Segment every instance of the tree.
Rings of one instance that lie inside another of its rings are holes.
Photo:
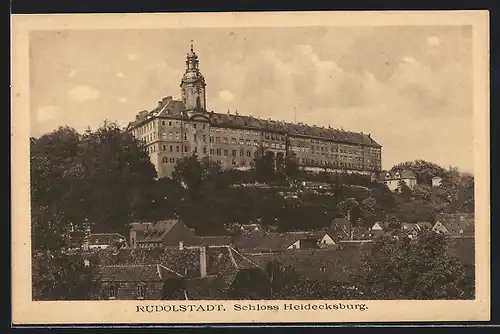
[[[404,180],[400,180],[399,179],[397,192],[400,194],[403,199],[407,201],[411,199],[413,196],[412,190],[409,187]]]
[[[347,198],[347,199],[343,201],[338,204],[338,211],[340,215],[345,216],[349,216],[350,220],[352,223],[356,223],[360,217],[360,206],[358,202],[353,198]]]
[[[418,184],[413,186],[412,192],[413,198],[427,202],[430,201],[432,195],[432,191],[431,186],[430,186],[426,184]]]
[[[360,203],[360,217],[363,221],[363,225],[368,226],[372,226],[378,217],[379,215],[380,208],[374,198],[371,197],[364,200]]]
[[[420,222],[434,222],[435,218],[435,211],[433,206],[420,200],[411,200],[413,201],[403,203],[399,206],[398,217],[401,222],[413,223]]]
[[[34,300],[87,300],[92,299],[98,289],[99,281],[99,272],[94,264],[94,260],[91,256],[92,261],[89,261],[89,266],[85,266],[85,259],[81,253],[74,253],[70,254],[59,252],[52,252],[34,252],[32,261],[33,271],[32,287]]]
[[[371,299],[380,299],[401,300],[408,299],[427,300],[468,298],[463,283],[465,274],[463,265],[457,259],[450,255],[448,242],[445,236],[427,230],[422,232],[416,240],[411,240],[402,236],[398,239],[390,237],[381,237],[375,241],[370,255],[365,259],[357,274],[359,287],[363,289],[365,297]]]
[[[222,172],[221,165],[205,157],[200,160],[194,154],[190,156],[181,158],[175,165],[172,175],[172,179],[184,185],[192,194],[198,190],[199,190],[203,182]]]
[[[87,130],[82,136],[73,129],[62,127],[52,132],[30,140],[31,180],[32,231],[34,238],[34,247],[43,248],[45,242],[50,249],[61,243],[53,239],[61,237],[68,224],[81,225],[85,216],[94,223],[95,231],[116,232],[124,233],[130,220],[147,217],[152,204],[149,192],[156,176],[156,172],[148,157],[144,145],[127,132],[123,132],[115,123],[104,122],[96,131]]]
[[[269,181],[274,180],[275,174],[275,168],[274,153],[271,151],[267,151],[264,147],[260,147],[256,153],[254,158],[253,169],[256,174],[257,178],[261,181]]]
[[[285,173],[288,178],[292,180],[296,180],[300,173],[299,168],[298,159],[294,153],[291,153],[287,155],[285,163]]]

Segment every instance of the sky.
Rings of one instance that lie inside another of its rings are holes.
[[[180,98],[180,81],[185,69],[186,55],[192,39],[207,86],[207,109],[217,112],[237,111],[241,114],[291,122],[295,121],[370,134],[382,147],[382,168],[387,169],[400,162],[418,159],[432,161],[444,167],[455,166],[465,172],[473,172],[472,53],[472,28],[468,26],[399,26],[365,27],[303,27],[176,29],[148,30],[85,30],[39,31],[30,33],[30,135],[37,137],[62,125],[68,125],[79,131],[98,127],[106,119],[124,126],[140,111],[153,109],[161,98],[168,96]]]

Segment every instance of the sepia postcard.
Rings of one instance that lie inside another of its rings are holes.
[[[485,321],[490,319],[489,107],[489,16],[487,11],[279,12],[35,15],[12,15],[12,36],[12,307],[14,324],[202,324]]]

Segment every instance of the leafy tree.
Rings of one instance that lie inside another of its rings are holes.
[[[363,225],[368,226],[372,226],[380,215],[379,213],[380,209],[375,199],[371,197],[366,199],[361,202],[359,207],[360,209],[360,217],[363,221]]]
[[[84,300],[93,299],[94,294],[96,293],[99,282],[99,273],[93,262],[95,260],[89,261],[88,268],[85,264],[85,259],[81,253],[75,253],[69,254],[58,251],[53,252],[34,252],[32,262],[33,270],[32,287],[34,300]]]
[[[192,194],[200,189],[202,183],[220,173],[222,169],[221,165],[205,157],[200,160],[194,154],[188,157],[184,157],[179,160],[175,166],[172,174],[172,178],[186,187]]]
[[[426,184],[418,184],[413,187],[412,192],[413,198],[427,202],[430,201],[432,195],[432,191],[431,186],[430,186]]]
[[[444,299],[454,299],[467,298],[466,292],[463,287],[464,273],[464,268],[460,262],[450,254],[445,236],[429,231],[423,231],[415,241],[401,236],[399,239],[388,237],[381,237],[375,241],[370,255],[364,261],[359,270],[358,277],[359,287],[363,288],[364,296],[369,299],[387,299],[394,300],[415,299],[419,300]]]
[[[260,147],[256,153],[254,158],[253,169],[259,181],[270,181],[274,180],[275,176],[275,164],[274,153],[271,151],[267,151],[264,147]]]
[[[433,206],[420,200],[413,200],[409,202],[402,203],[399,207],[398,217],[401,222],[414,223],[421,221],[430,222],[434,222],[435,218],[435,212]]]
[[[88,131],[80,136],[74,129],[63,127],[52,132],[30,140],[31,150],[31,197],[34,246],[38,248],[58,244],[54,238],[63,236],[67,224],[81,225],[86,216],[93,222],[96,231],[117,232],[124,232],[128,223],[132,220],[147,216],[151,203],[149,192],[156,176],[156,171],[151,163],[143,145],[130,134],[124,132],[114,123],[106,122],[95,131]]]
[[[290,153],[286,158],[285,165],[285,173],[288,178],[292,180],[296,180],[299,177],[300,173],[298,161],[297,159],[298,159],[294,153]]]
[[[354,198],[347,198],[347,199],[343,201],[338,204],[338,212],[343,216],[348,216],[350,217],[350,221],[354,223],[358,221],[359,217],[360,217],[359,204]]]
[[[400,180],[398,183],[398,187],[397,191],[401,196],[401,197],[407,201],[411,199],[413,196],[412,190],[409,187],[404,180]]]

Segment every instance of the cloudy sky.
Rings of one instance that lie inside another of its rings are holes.
[[[166,96],[180,97],[179,83],[185,67],[185,56],[192,38],[200,60],[200,67],[207,81],[207,109],[222,112],[238,110],[240,114],[321,125],[368,133],[383,146],[383,168],[389,168],[401,161],[420,159],[430,160],[443,166],[454,165],[465,171],[473,171],[471,26],[407,26],[402,27],[347,27],[170,29],[158,30],[43,31],[30,33],[30,52],[31,134],[37,136],[63,125],[69,125],[80,131],[98,126],[106,119],[125,125],[140,110],[154,108],[158,100]]]

